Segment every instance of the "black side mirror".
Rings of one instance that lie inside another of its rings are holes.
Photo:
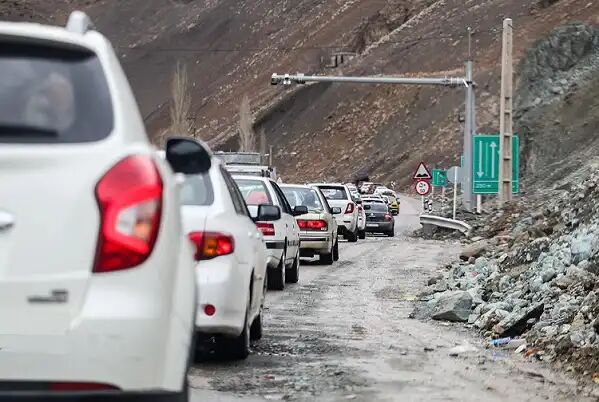
[[[168,138],[165,149],[166,158],[174,172],[186,174],[199,174],[208,172],[211,167],[211,154],[208,147],[196,140],[189,138],[177,138]]]
[[[366,204],[365,206],[364,204],[364,210],[369,210],[371,209],[371,205]]]
[[[298,216],[306,214],[309,212],[307,206],[295,206],[293,210],[293,214],[294,216]]]
[[[363,202],[361,199],[360,200],[356,200],[355,203],[359,205],[361,205]]]
[[[257,217],[254,219],[257,221],[275,221],[281,219],[281,210],[278,206],[262,204],[258,206]]]
[[[333,207],[331,208],[331,212],[333,215],[337,215],[342,213],[342,211],[340,207]]]

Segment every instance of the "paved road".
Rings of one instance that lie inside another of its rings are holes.
[[[395,238],[371,237],[356,244],[342,244],[340,261],[331,267],[307,263],[302,265],[300,283],[280,292],[270,292],[268,296],[264,338],[253,345],[253,353],[247,360],[240,362],[215,362],[196,364],[191,375],[192,401],[246,402],[270,400],[329,401],[439,401],[570,400],[573,383],[551,374],[545,367],[523,363],[506,353],[492,353],[482,348],[482,341],[461,326],[410,319],[414,297],[430,275],[443,263],[455,257],[459,250],[459,244],[410,238],[409,234],[418,226],[418,202],[405,198],[397,221]],[[449,357],[448,349],[467,341],[480,351],[458,357]]]

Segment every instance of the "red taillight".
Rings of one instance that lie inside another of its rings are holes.
[[[349,204],[348,202],[345,213],[348,214],[353,213],[355,206],[355,204],[350,202]]]
[[[231,254],[234,252],[234,241],[233,237],[227,234],[215,232],[190,232],[188,237],[194,245],[196,250],[194,257],[196,261],[211,259],[220,256]]]
[[[274,224],[270,223],[261,222],[257,222],[256,225],[257,226],[259,230],[260,229],[264,236],[274,236],[275,234],[275,229]]]
[[[360,205],[358,205],[358,211],[361,212],[363,211],[363,207]]]
[[[392,220],[392,215],[391,215],[387,213],[386,215],[385,213],[384,219],[388,221]]]
[[[157,168],[151,158],[146,156],[129,156],[118,163],[107,172],[98,183],[96,187],[96,196],[100,211],[100,231],[97,252],[93,272],[110,272],[138,266],[148,258],[154,247],[158,234],[160,224],[162,204],[163,184]]]
[[[308,220],[298,219],[297,222],[300,229],[305,230],[311,230],[326,231],[328,227],[327,222],[323,220]]]
[[[101,391],[118,390],[118,388],[110,385],[98,383],[74,382],[57,382],[49,384],[50,390],[56,392],[71,392],[94,391]]]
[[[213,316],[214,315],[216,311],[215,306],[211,305],[212,304],[207,304],[204,308],[204,313],[209,316]]]

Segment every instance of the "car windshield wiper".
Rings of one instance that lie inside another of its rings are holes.
[[[58,131],[54,129],[35,126],[23,125],[0,124],[0,136],[19,136],[23,135],[27,136],[53,137],[57,137],[59,135]]]

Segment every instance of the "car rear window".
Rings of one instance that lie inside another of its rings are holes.
[[[319,186],[319,187],[324,195],[328,200],[347,200],[348,198],[346,191],[344,187],[336,186]]]
[[[0,130],[0,143],[78,143],[98,141],[108,136],[113,130],[113,110],[109,91],[100,62],[94,53],[86,49],[78,47],[62,48],[52,44],[33,44],[15,43],[0,39]]]
[[[235,178],[235,180],[245,201],[247,205],[273,205],[271,197],[266,186],[264,182],[257,180],[250,180]]]
[[[214,201],[214,196],[212,184],[208,174],[198,174],[196,175],[186,175],[184,183],[182,185],[180,195],[182,205],[205,206],[212,205]]]
[[[316,190],[310,188],[298,187],[282,187],[281,189],[292,208],[296,206],[306,206],[309,211],[314,211],[319,212],[324,210],[324,207],[321,202]]]
[[[371,206],[370,210],[376,212],[386,212],[388,211],[388,207],[383,203],[369,203],[365,205],[369,205]]]

